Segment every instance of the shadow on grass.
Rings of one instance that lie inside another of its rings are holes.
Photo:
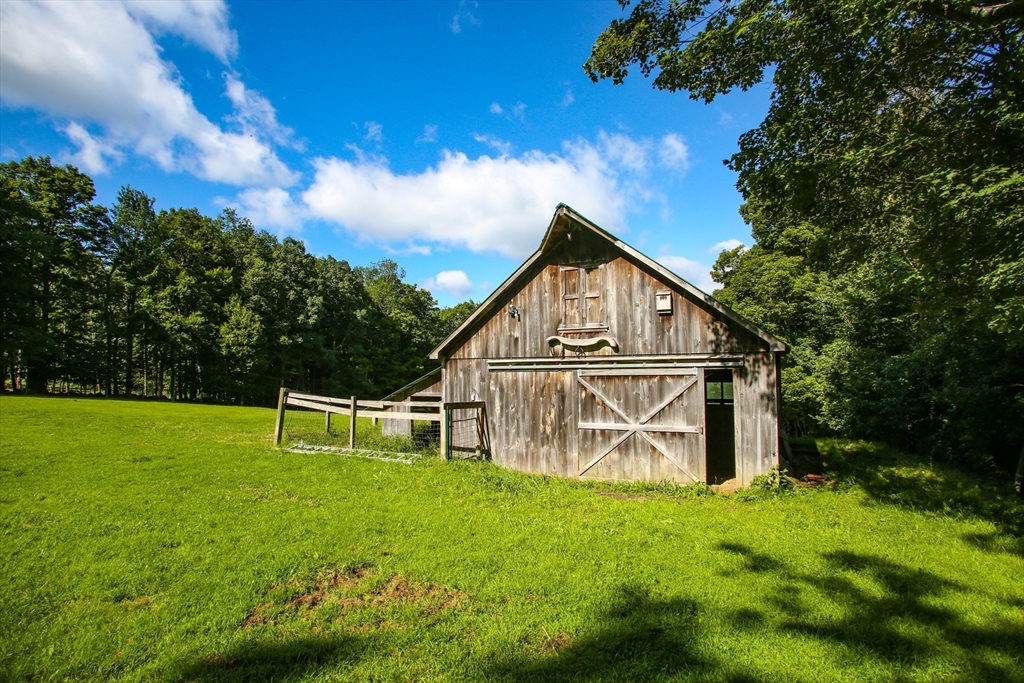
[[[715,676],[723,667],[704,652],[700,608],[695,601],[684,598],[657,599],[642,587],[626,585],[619,587],[607,613],[596,622],[603,625],[597,632],[574,639],[563,636],[550,637],[539,647],[536,655],[520,654],[501,661],[484,671],[481,677],[490,680],[519,681],[558,681],[646,680],[697,673],[702,680],[724,680],[738,683],[756,680],[741,674]]]
[[[226,652],[208,656],[178,671],[174,679],[202,683],[218,681],[263,681],[291,679],[315,674],[325,668],[335,670],[347,662],[354,665],[370,645],[365,637],[333,636],[329,638],[303,638],[271,642],[257,641],[245,643]]]
[[[846,551],[822,552],[820,565],[810,570],[739,542],[719,543],[717,550],[736,559],[723,573],[758,584],[748,605],[729,611],[685,597],[658,597],[642,586],[624,584],[615,589],[604,612],[586,621],[593,626],[580,635],[544,632],[544,640],[517,643],[511,655],[467,660],[448,673],[452,679],[519,681],[663,680],[740,682],[822,680],[838,676],[903,680],[942,676],[945,680],[1003,682],[1020,681],[1024,657],[1019,602],[973,591],[968,576],[957,582],[916,567],[868,554]],[[286,628],[275,638],[251,641],[189,665],[175,677],[186,681],[277,680],[341,676],[362,661],[390,655],[394,647],[385,634],[364,633],[290,639]],[[744,648],[742,635],[759,643],[791,643],[790,649],[772,653],[763,670],[726,651],[732,644]],[[995,618],[989,609],[985,623],[950,606],[998,601]],[[819,662],[811,669],[792,658],[817,650]],[[792,638],[817,645],[809,649],[793,642]]]
[[[769,615],[776,615],[772,629],[816,638],[829,645],[840,644],[848,662],[877,661],[888,667],[926,667],[940,660],[962,674],[956,680],[1019,681],[1024,655],[1024,638],[1019,621],[1007,618],[982,625],[966,621],[959,613],[936,603],[939,599],[954,593],[971,594],[970,586],[945,579],[932,573],[875,556],[844,551],[824,553],[825,571],[813,574],[796,571],[777,558],[767,562],[765,555],[739,543],[719,544],[719,550],[735,555],[743,561],[742,569],[756,573],[770,573],[777,582],[765,600],[767,608],[764,614],[747,608],[731,615],[736,627],[765,626]],[[1014,601],[1003,601],[1009,612],[1015,608]],[[990,596],[976,594],[977,600],[993,600]]]
[[[1024,499],[1013,492],[1008,483],[960,472],[951,468],[930,464],[912,456],[893,451],[876,444],[824,440],[819,443],[827,474],[838,482],[858,484],[873,501],[913,510],[987,521],[996,526],[998,535],[1006,534],[1015,538],[1016,542],[999,541],[985,535],[967,535],[964,540],[983,550],[1013,553],[1024,557]]]

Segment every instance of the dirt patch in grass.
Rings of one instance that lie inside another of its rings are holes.
[[[468,598],[467,594],[439,584],[415,581],[397,574],[382,576],[376,574],[368,565],[362,564],[337,569],[330,568],[319,571],[312,582],[294,578],[269,590],[270,595],[280,597],[254,607],[247,616],[242,628],[270,626],[296,618],[319,621],[324,619],[337,622],[357,620],[356,629],[363,630],[394,624],[398,628],[402,612],[408,612],[415,617],[429,616],[461,606]]]
[[[627,500],[631,501],[644,500],[648,498],[647,496],[635,495],[631,495],[614,491],[597,491],[597,495],[618,500]]]
[[[566,634],[560,632],[553,634],[548,633],[545,628],[544,633],[544,637],[538,648],[538,652],[542,655],[554,655],[569,649],[573,643],[572,638]]]

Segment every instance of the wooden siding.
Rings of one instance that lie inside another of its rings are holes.
[[[774,353],[764,352],[745,356],[744,368],[734,370],[734,390],[735,442],[738,456],[737,463],[737,476],[743,485],[748,485],[755,476],[767,473],[778,461],[779,438],[778,431],[778,399],[776,367]]]
[[[778,460],[778,408],[776,359],[765,340],[696,301],[690,294],[658,279],[650,269],[591,240],[573,257],[560,247],[537,262],[536,267],[504,300],[494,302],[493,312],[442,358],[444,402],[485,401],[492,458],[498,464],[518,470],[559,476],[619,480],[674,481],[685,485],[706,477],[704,421],[704,370],[699,360],[706,356],[708,367],[715,363],[715,354],[737,354],[744,366],[734,369],[736,472],[741,485],[748,485],[755,475],[766,473]],[[623,435],[624,417],[593,396],[579,380],[579,370],[535,365],[525,371],[510,367],[489,372],[488,359],[547,359],[562,355],[546,343],[549,336],[583,337],[608,334],[619,343],[618,353],[609,348],[587,354],[587,359],[612,361],[621,356],[646,357],[663,364],[688,354],[692,369],[645,370],[632,363],[607,376],[583,377],[636,424],[696,373],[697,382],[649,420],[651,426],[675,426],[681,431],[645,432],[672,458],[666,456],[635,432],[580,476],[580,469]],[[660,317],[655,308],[655,292],[671,290],[673,315]],[[586,313],[580,315],[578,299],[566,303],[566,281],[570,282],[569,296],[583,296]],[[584,322],[601,330],[574,331],[563,329]],[[598,273],[571,274],[569,267],[600,268]],[[608,429],[580,428],[580,424],[616,424]],[[510,303],[518,309],[518,317],[509,314]]]
[[[589,304],[588,323],[603,322],[607,327],[607,333],[619,342],[618,354],[607,348],[587,355],[641,355],[734,353],[760,350],[766,345],[744,329],[726,324],[679,291],[672,291],[673,315],[659,316],[655,308],[654,292],[670,288],[633,263],[619,257],[601,266],[602,275],[590,281],[600,285],[600,297]],[[457,359],[482,358],[550,357],[561,352],[548,346],[547,337],[554,335],[585,337],[599,332],[559,333],[558,327],[565,324],[565,308],[562,301],[564,273],[557,263],[544,266],[525,286],[498,307],[496,313],[450,356]],[[509,303],[517,307],[520,316],[514,318],[508,312]]]

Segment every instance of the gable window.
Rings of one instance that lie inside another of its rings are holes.
[[[604,322],[601,295],[601,281],[602,271],[600,267],[577,267],[561,266],[559,274],[562,293],[562,323],[558,326],[559,331],[578,331],[607,330],[608,326]]]

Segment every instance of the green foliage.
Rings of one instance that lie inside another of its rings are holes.
[[[271,404],[281,386],[331,395],[377,397],[406,384],[427,371],[427,352],[476,307],[470,302],[441,311],[428,291],[404,282],[404,272],[392,260],[353,270],[346,261],[314,257],[295,239],[278,240],[229,209],[213,219],[193,209],[154,210],[154,198],[124,186],[110,212],[93,204],[92,180],[72,167],[54,167],[48,157],[0,165],[0,264],[4,285],[0,294],[0,374],[6,388],[45,391],[167,397],[172,399]]]
[[[917,455],[904,453],[882,444],[834,439],[818,440],[827,475],[841,488],[863,491],[874,504],[889,505],[924,514],[962,519],[985,519],[991,521],[996,531],[989,535],[972,539],[987,546],[992,543],[1009,548],[1017,547],[1017,553],[1024,556],[1024,498],[1016,495],[1008,482],[990,476],[966,476],[960,471],[927,460]]]
[[[467,300],[452,307],[440,310],[437,316],[437,322],[436,337],[442,340],[446,338],[453,332],[478,308],[479,304],[471,300]]]
[[[980,467],[995,462],[1009,468],[1024,441],[1024,159],[1024,31],[1024,2],[966,4],[851,0],[840,3],[771,0],[681,1],[642,0],[598,38],[585,68],[591,77],[622,82],[632,64],[654,79],[654,86],[710,102],[721,94],[771,79],[772,101],[764,122],[739,138],[739,150],[729,161],[746,202],[741,211],[757,242],[749,249],[723,253],[715,267],[720,299],[786,341],[792,349],[783,370],[784,422],[793,434],[828,432],[885,439],[903,447],[929,451],[948,461]]]
[[[105,208],[91,203],[95,195],[92,179],[70,166],[54,167],[48,157],[27,159],[0,165],[3,197],[4,269],[2,274],[6,289],[10,282],[11,292],[4,300],[5,310],[0,315],[5,321],[4,357],[5,369],[15,362],[24,364],[27,388],[34,392],[46,392],[51,378],[81,361],[90,366],[79,339],[93,314],[88,305],[102,268],[101,258],[109,252],[109,222]]]
[[[781,469],[777,466],[773,466],[767,474],[758,475],[753,478],[749,487],[740,490],[734,495],[740,500],[757,500],[767,497],[791,494],[797,492],[797,486],[789,476],[785,469]]]
[[[502,470],[491,463],[421,459],[413,465],[283,452],[269,446],[274,411],[255,408],[7,396],[0,396],[0,676],[3,680],[548,680],[802,681],[955,680],[1019,680],[1023,559],[1020,501],[1004,487],[866,444],[822,442],[828,475],[846,484],[798,496],[770,495],[745,503],[732,496],[627,495],[615,485],[587,484]]]
[[[379,354],[374,365],[378,374],[377,384],[396,389],[437,366],[427,359],[429,352],[443,337],[438,335],[436,321],[439,313],[436,302],[430,292],[415,285],[404,282],[405,272],[391,259],[384,259],[367,267],[354,270],[384,323],[382,330],[388,343],[375,349]]]

